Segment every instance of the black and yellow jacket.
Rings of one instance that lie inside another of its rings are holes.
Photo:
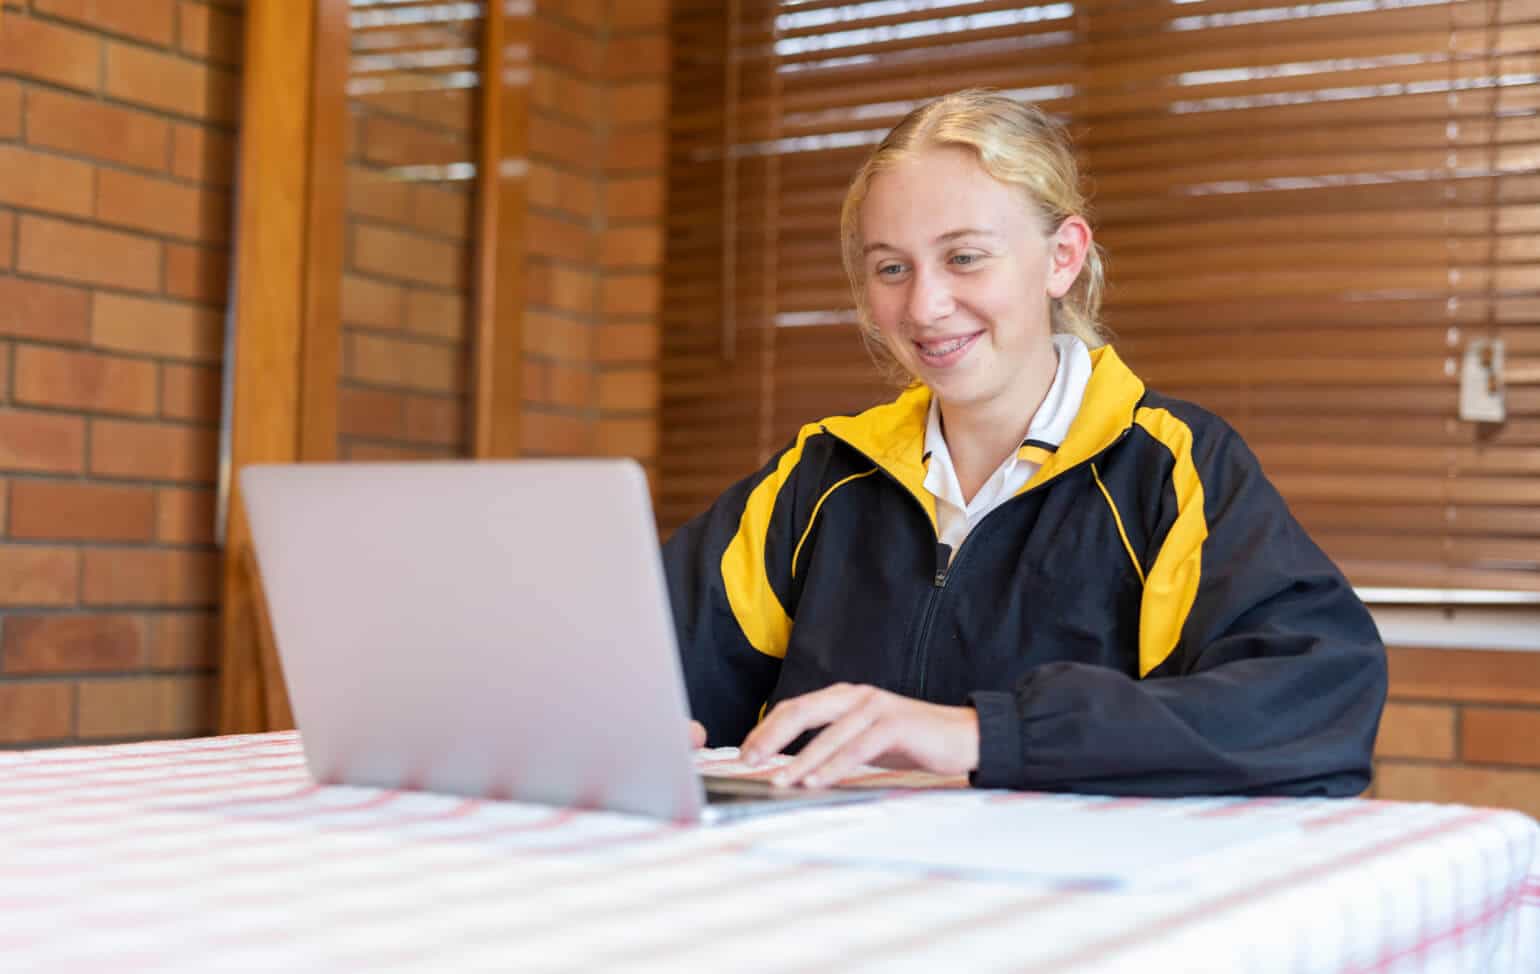
[[[1023,490],[981,520],[953,555],[937,542],[935,499],[923,488],[928,390],[918,387],[859,415],[834,417],[803,427],[794,443],[675,534],[663,548],[692,710],[715,746],[741,742],[767,705],[839,682],[868,684],[927,701],[976,707],[981,729],[978,786],[1162,796],[1193,794],[1353,795],[1365,789],[1386,688],[1385,651],[1371,618],[1340,573],[1301,528],[1236,432],[1202,408],[1150,392],[1109,347],[1092,352],[1094,367],[1081,408],[1062,445],[1023,444],[1024,456],[1043,464]]]

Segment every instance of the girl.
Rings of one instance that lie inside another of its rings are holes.
[[[1097,318],[1103,274],[1067,136],[1041,112],[988,92],[965,91],[918,108],[891,131],[853,178],[842,213],[844,259],[866,339],[880,363],[911,380],[894,402],[805,426],[791,445],[676,533],[664,551],[692,709],[712,745],[739,743],[751,763],[791,747],[799,755],[774,779],[783,784],[827,785],[862,762],[968,775],[977,786],[1164,796],[1206,793],[1352,796],[1365,789],[1386,688],[1385,651],[1370,616],[1339,571],[1305,534],[1237,434],[1208,411],[1149,391],[1104,342]]]

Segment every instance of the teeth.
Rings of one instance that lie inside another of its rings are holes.
[[[970,340],[973,336],[964,336],[955,340],[938,345],[921,346],[924,354],[935,357],[941,357],[960,348]]]

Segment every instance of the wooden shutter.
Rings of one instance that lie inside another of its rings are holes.
[[[1307,5],[1257,0],[1095,0],[1077,5],[986,2],[782,2],[715,33],[725,60],[753,57],[777,80],[709,133],[701,115],[690,137],[725,140],[774,169],[757,227],[749,210],[736,213],[736,236],[772,241],[773,342],[758,375],[728,383],[730,401],[674,398],[664,413],[663,490],[673,498],[665,523],[703,507],[728,480],[753,468],[749,455],[725,456],[687,483],[670,484],[674,451],[693,447],[690,430],[714,423],[719,437],[765,429],[755,460],[819,414],[859,409],[889,394],[864,359],[840,267],[837,221],[843,186],[871,143],[918,101],[968,85],[992,85],[1068,118],[1090,175],[1096,233],[1110,254],[1106,317],[1121,353],[1156,389],[1209,406],[1239,427],[1305,524],[1360,586],[1540,590],[1540,387],[1510,387],[1507,423],[1489,428],[1457,419],[1458,362],[1472,337],[1502,337],[1511,369],[1540,365],[1540,198],[1537,58],[1540,0],[1335,0]],[[668,312],[681,320],[701,312],[685,289],[667,292]],[[709,96],[711,84],[678,73],[676,95]],[[710,163],[685,176],[676,129],[676,175],[691,185],[711,177]],[[710,263],[684,257],[707,289],[720,284]],[[675,197],[676,220],[711,221],[683,197]],[[680,369],[666,340],[664,395]],[[774,143],[754,143],[742,125],[776,134]],[[690,56],[707,60],[703,36]]]
[[[1540,590],[1540,399],[1531,388],[1509,391],[1510,421],[1489,429],[1457,419],[1458,363],[1472,336],[1501,336],[1519,363],[1540,354],[1536,293],[1540,219],[1534,63],[1537,3],[1329,2],[1299,5],[1229,1],[1176,4],[1096,2],[1085,13],[1090,68],[1075,106],[1075,123],[1095,186],[1099,238],[1111,255],[1107,315],[1126,360],[1155,388],[1212,407],[1242,431],[1305,525],[1359,586]]]

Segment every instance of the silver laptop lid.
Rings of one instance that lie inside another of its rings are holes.
[[[689,756],[687,705],[645,475],[633,460],[593,460],[388,464],[315,464],[249,467],[241,474],[241,485],[278,650],[310,769],[318,781],[426,790],[635,812],[684,821],[699,819],[703,794]]]

